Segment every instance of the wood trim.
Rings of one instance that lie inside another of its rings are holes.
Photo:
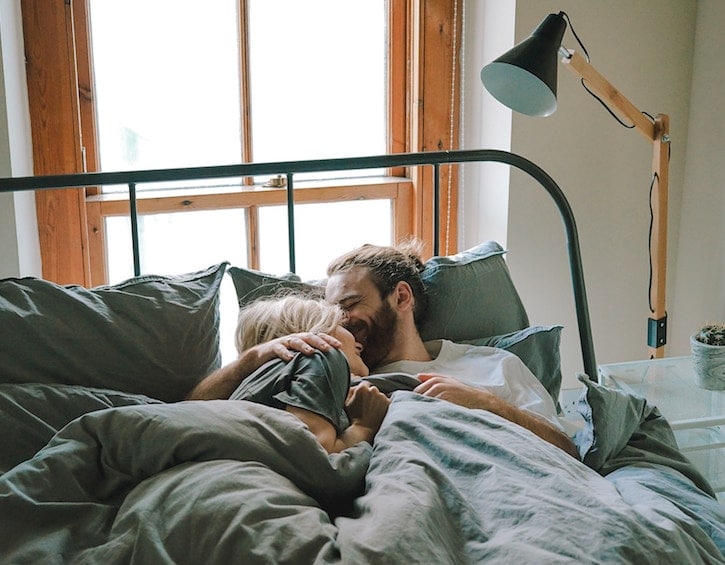
[[[246,208],[245,214],[246,220],[247,248],[248,268],[259,270],[261,263],[261,252],[259,210],[258,206],[253,205]]]
[[[225,192],[193,193],[189,192],[178,194],[159,191],[155,192],[139,193],[137,203],[139,213],[144,214],[172,213],[193,210],[209,210],[280,205],[286,203],[286,188],[256,188],[249,190],[240,190]],[[353,184],[342,186],[321,186],[295,189],[295,203],[311,202],[336,202],[371,199],[392,199],[397,198],[402,186],[411,187],[410,180],[391,178],[368,184]],[[102,217],[124,215],[128,215],[128,205],[125,194],[89,196],[87,206],[91,209],[97,208],[98,212],[92,212],[94,217],[97,213]]]
[[[94,96],[95,90],[94,86],[92,56],[90,48],[91,35],[88,0],[75,0],[73,7],[75,47],[77,63],[77,72],[81,134],[81,144],[84,154],[85,171],[95,172],[100,170],[98,155],[97,132]],[[95,194],[101,190],[97,187],[87,189],[87,194]]]
[[[463,10],[462,0],[439,0],[433,1],[413,0],[409,12],[409,46],[412,71],[408,81],[410,85],[408,98],[411,110],[409,128],[411,135],[409,151],[429,151],[452,150],[459,148],[460,80],[460,56]],[[458,165],[440,167],[441,184],[440,201],[441,212],[439,242],[441,254],[455,253],[457,248]],[[416,236],[427,242],[433,242],[433,172],[431,168],[421,168],[410,172],[415,186],[414,199],[414,227]],[[442,81],[440,69],[448,69],[448,78]],[[426,248],[427,253],[432,253],[432,248]]]
[[[406,20],[408,12],[408,0],[391,0],[388,16],[388,28],[390,32],[390,39],[388,49],[388,96],[387,119],[388,153],[401,153],[406,151],[408,147],[407,126],[408,122],[407,107],[408,99],[406,95],[408,70],[407,66],[408,58],[408,38]],[[404,176],[406,170],[402,167],[389,170],[390,176]]]
[[[666,328],[666,317],[666,292],[668,221],[669,165],[670,146],[669,129],[670,125],[669,116],[659,113],[655,118],[654,127],[653,158],[652,165],[653,177],[653,184],[650,204],[652,208],[652,225],[650,247],[652,276],[650,292],[651,316],[658,323],[664,323]],[[649,346],[649,353],[651,358],[661,358],[665,356],[665,350],[664,343],[658,343],[656,347]]]
[[[251,93],[249,60],[248,7],[247,0],[239,0],[238,8],[239,12],[238,16],[239,18],[238,30],[239,38],[239,59],[240,93],[242,140],[241,146],[242,150],[241,159],[243,163],[253,162]],[[251,184],[252,179],[246,178],[245,182]]]
[[[83,171],[83,159],[80,141],[81,130],[73,21],[73,3],[69,0],[22,0],[21,7],[23,24],[34,164],[34,175],[76,173]],[[88,284],[90,280],[90,267],[86,251],[88,243],[84,191],[79,189],[36,192],[36,198],[43,277],[61,284]]]
[[[413,198],[413,184],[409,182],[401,183],[397,185],[397,193],[395,198],[392,202],[393,228],[393,235],[394,241],[399,241],[403,240],[413,232],[412,218]]]
[[[89,248],[91,256],[91,276],[90,285],[95,286],[109,284],[107,264],[104,259],[106,246],[106,239],[105,222],[101,214],[100,206],[86,206],[89,240]]]
[[[239,14],[238,34],[239,38],[239,62],[241,121],[242,136],[241,145],[242,149],[241,162],[246,163],[253,162],[252,114],[249,55],[249,9],[247,0],[239,0],[238,6]],[[260,248],[259,218],[257,207],[249,207],[246,211],[246,230],[248,266],[258,270],[261,263]],[[254,179],[246,176],[242,182],[248,186],[253,186]]]
[[[90,47],[91,39],[91,31],[89,9],[89,0],[74,0],[74,33],[76,49],[81,135],[80,142],[83,150],[84,170],[91,172],[100,171],[96,114],[95,113],[95,91],[92,54]],[[105,223],[100,216],[93,216],[93,210],[86,209],[87,219],[88,247],[90,279],[87,283],[92,286],[108,284],[108,275],[105,257],[106,244],[105,239]],[[95,195],[101,192],[101,187],[85,187],[85,195]]]
[[[152,214],[182,212],[195,209],[222,209],[245,208],[248,226],[246,231],[253,234],[259,234],[259,207],[286,204],[286,188],[258,189],[221,193],[216,192],[204,194],[166,194],[152,195],[141,193],[137,201],[139,214]],[[372,199],[390,199],[394,238],[398,240],[403,239],[411,233],[410,212],[412,201],[412,183],[407,179],[390,178],[364,185],[330,186],[299,188],[295,190],[295,203],[356,201]],[[128,206],[124,195],[98,195],[88,199],[87,207],[93,233],[103,233],[92,226],[102,223],[104,217],[128,215]],[[248,248],[260,245],[256,238],[247,242]],[[259,269],[259,264],[250,261],[249,268]]]

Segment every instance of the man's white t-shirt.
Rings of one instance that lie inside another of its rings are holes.
[[[420,373],[434,373],[455,378],[463,383],[480,388],[484,388],[518,408],[543,417],[559,428],[564,430],[557,416],[556,406],[548,392],[540,382],[518,357],[502,349],[490,347],[459,344],[446,340],[435,340],[424,343],[432,361],[416,361],[402,360],[376,368],[372,373],[404,373],[414,376]]]

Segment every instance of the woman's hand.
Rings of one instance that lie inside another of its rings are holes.
[[[300,418],[308,427],[328,453],[338,453],[363,441],[372,444],[376,433],[379,429],[390,402],[388,398],[375,387],[364,381],[359,385],[351,388],[349,392],[345,407],[351,422],[349,426],[338,436],[333,425],[322,416],[306,410],[289,406],[285,409]]]
[[[360,426],[371,431],[373,436],[378,431],[383,420],[386,414],[391,400],[376,387],[368,382],[364,381],[358,385],[350,388],[345,405],[345,409],[352,425]]]

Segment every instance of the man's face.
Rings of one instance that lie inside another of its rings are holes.
[[[348,272],[334,274],[329,278],[326,288],[326,299],[341,306],[347,315],[346,327],[363,347],[361,357],[370,368],[375,368],[385,361],[393,347],[397,324],[397,316],[388,299],[383,299],[377,288],[367,275],[367,271],[361,267]]]

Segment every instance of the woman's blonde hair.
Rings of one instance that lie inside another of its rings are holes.
[[[259,299],[240,309],[235,336],[235,344],[239,354],[251,347],[268,341],[294,333],[306,332],[321,333],[331,333],[338,326],[343,324],[345,314],[339,306],[325,302],[324,299],[290,294],[281,296]]]

